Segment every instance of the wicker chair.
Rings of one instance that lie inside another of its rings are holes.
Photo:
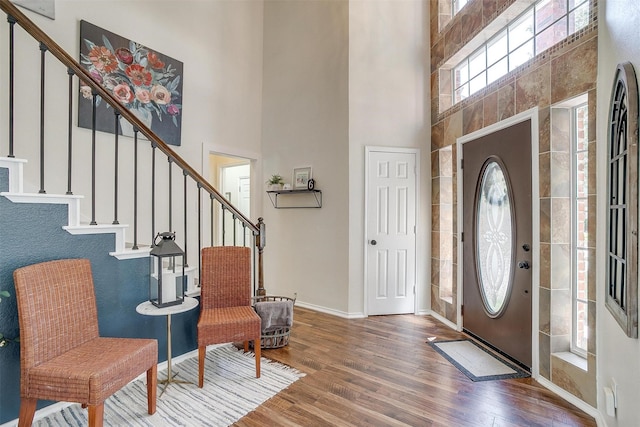
[[[261,320],[251,306],[251,271],[250,248],[242,247],[227,246],[202,248],[201,310],[197,326],[199,366],[199,387],[203,387],[204,379],[204,365],[207,345],[232,342],[244,342],[244,348],[245,352],[249,350],[249,341],[253,341],[255,352],[256,378],[260,378],[260,356]]]
[[[45,262],[17,269],[14,276],[20,331],[21,401],[18,426],[31,426],[38,399],[77,402],[88,408],[89,426],[103,426],[104,400],[146,370],[147,384],[148,414],[156,412],[157,368],[157,341],[153,339],[111,338],[99,337],[97,310],[90,261],[85,259],[72,259]]]

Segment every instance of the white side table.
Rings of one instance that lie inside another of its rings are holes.
[[[172,354],[171,349],[172,345],[171,328],[171,315],[188,311],[197,307],[199,303],[197,299],[189,297],[185,297],[182,304],[175,305],[162,308],[158,308],[149,301],[142,302],[136,307],[136,311],[140,314],[150,316],[167,316],[167,362],[168,366],[167,371],[167,378],[158,382],[165,385],[160,394],[161,397],[167,387],[171,383],[189,383],[188,381],[184,381],[173,379],[179,374],[172,375]]]

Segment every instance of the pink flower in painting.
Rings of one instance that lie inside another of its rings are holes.
[[[151,89],[151,99],[158,104],[163,105],[169,104],[171,100],[171,94],[164,86],[158,85],[154,85]]]
[[[99,72],[110,73],[114,71],[118,68],[118,63],[117,59],[113,53],[109,49],[104,46],[95,46],[89,53],[89,58],[91,62]]]
[[[172,104],[167,106],[167,111],[170,115],[174,116],[178,115],[180,110],[179,109],[176,105]]]
[[[151,96],[148,90],[139,88],[136,88],[135,92],[135,96],[137,100],[143,104],[148,104],[151,100]]]
[[[81,84],[80,91],[84,99],[92,99],[92,91],[90,87],[86,85]]]
[[[126,68],[125,72],[135,86],[147,86],[151,84],[152,78],[152,74],[142,66],[138,64],[132,64]]]
[[[103,82],[103,78],[101,74],[96,70],[92,70],[90,73],[94,80],[100,84]]]
[[[126,104],[131,103],[134,99],[134,95],[129,85],[125,84],[120,84],[113,88],[113,92],[115,96],[121,103]]]
[[[122,47],[121,48],[117,48],[115,51],[116,57],[123,63],[127,65],[131,65],[133,63],[134,59],[134,58],[130,50],[126,48]]]

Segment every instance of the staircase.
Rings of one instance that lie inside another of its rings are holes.
[[[177,242],[185,252],[189,293],[198,294],[199,254],[201,247],[215,244],[214,235],[234,232],[238,223],[245,231],[233,244],[253,247],[254,294],[264,295],[262,264],[262,256],[265,245],[265,226],[261,219],[254,223],[240,212],[169,146],[92,78],[87,71],[8,0],[0,0],[0,7],[8,16],[0,34],[10,34],[0,39],[0,55],[8,55],[9,79],[1,82],[0,105],[8,105],[8,109],[0,108],[0,124],[8,123],[0,128],[0,228],[4,236],[0,240],[0,289],[12,294],[0,302],[0,332],[7,337],[16,337],[19,333],[12,275],[15,268],[47,260],[66,258],[89,258],[92,264],[101,336],[150,337],[158,339],[159,348],[166,348],[166,320],[162,317],[138,315],[134,308],[149,297],[149,253],[155,234],[164,231],[176,231]],[[103,134],[94,128],[88,131],[73,126],[74,106],[81,82],[91,88],[94,107],[99,99],[113,108],[115,120],[126,119],[134,128],[134,138]],[[0,350],[0,426],[18,417],[20,391],[19,344],[11,342]],[[178,356],[196,348],[196,326],[198,310],[173,316],[173,355]],[[68,84],[68,120],[47,120],[49,104],[44,100],[49,88]],[[14,59],[16,51],[31,51],[19,57],[33,55],[41,70],[39,80],[29,84],[29,91],[17,85],[14,77],[28,75]],[[40,113],[34,108],[25,111],[14,99],[17,91],[33,98],[32,106],[40,105]],[[25,34],[33,39],[29,45],[17,44],[14,40],[24,41]],[[66,69],[67,76],[60,82],[59,69]],[[39,138],[23,137],[36,134],[35,127],[39,130]],[[13,37],[20,30],[20,37]]]

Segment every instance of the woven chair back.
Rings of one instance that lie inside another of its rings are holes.
[[[202,249],[201,309],[219,308],[251,305],[251,254],[250,247],[224,246],[222,247],[207,247]]]
[[[45,262],[17,269],[14,274],[20,333],[21,369],[25,370],[51,359],[99,335],[96,303],[90,261],[85,259],[72,259]]]

